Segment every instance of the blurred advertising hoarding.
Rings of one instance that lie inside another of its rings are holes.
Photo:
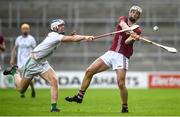
[[[167,73],[161,74],[155,73],[157,74],[149,74],[148,77],[148,87],[151,88],[180,88],[180,72],[179,74],[175,74]]]
[[[176,72],[169,72],[171,73],[163,72],[133,72],[129,71],[126,75],[126,84],[127,88],[132,89],[138,89],[157,88],[180,88],[180,73]],[[80,88],[80,86],[82,82],[84,74],[84,71],[58,71],[57,73],[56,71],[58,78],[58,82],[59,88]],[[94,74],[92,81],[90,85],[90,88],[118,88],[116,74],[114,71],[107,71],[99,73],[95,75]],[[1,72],[0,85],[0,87],[3,88],[14,87],[14,81],[12,77],[13,76],[8,76],[4,77]],[[50,87],[48,83],[43,80],[42,78],[36,77],[34,79],[35,87],[38,88],[48,88]]]

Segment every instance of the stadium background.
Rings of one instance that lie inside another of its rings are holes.
[[[158,43],[176,48],[180,52],[180,33],[179,29],[180,25],[180,0],[0,0],[0,33],[2,33],[5,38],[6,46],[6,52],[0,55],[0,63],[3,69],[10,65],[9,64],[10,54],[16,37],[20,34],[19,26],[25,22],[31,24],[31,33],[36,39],[39,44],[42,41],[48,32],[48,20],[52,18],[61,18],[66,21],[66,35],[75,30],[79,34],[92,35],[96,35],[114,31],[116,24],[117,18],[122,15],[127,15],[130,7],[135,4],[141,6],[143,10],[143,13],[138,23],[138,24],[142,26],[143,31],[142,35]],[[137,89],[129,90],[130,98],[129,100],[131,113],[127,115],[180,115],[179,109],[180,105],[179,98],[179,89],[173,89],[176,88],[180,88],[180,61],[179,63],[180,53],[175,54],[169,53],[155,46],[144,43],[140,41],[135,44],[134,53],[129,65],[129,70],[127,74],[127,83],[128,88],[138,88]],[[70,105],[64,101],[64,97],[76,92],[81,83],[84,71],[89,64],[109,49],[113,35],[93,42],[72,43],[60,46],[49,60],[52,66],[54,67],[58,74],[61,95],[59,100],[63,109],[61,115],[119,115],[119,105],[117,101],[119,94],[116,82],[115,73],[110,70],[106,72],[97,75],[91,85],[93,88],[114,88],[109,90],[105,89],[95,90],[93,89],[88,91],[84,105]],[[60,115],[58,114],[52,114],[47,111],[49,108],[48,96],[49,90],[39,89],[37,91],[37,98],[33,101],[27,97],[24,101],[20,99],[18,93],[11,89],[4,89],[4,87],[14,87],[11,77],[5,79],[1,72],[0,79],[0,115]],[[45,88],[50,87],[43,81],[38,78],[35,80],[36,88]],[[160,29],[157,31],[153,31],[153,28],[156,24]],[[147,88],[174,88],[172,89],[151,89],[147,90]],[[75,88],[76,90],[68,89],[61,90],[63,88]],[[43,108],[39,109],[39,105],[43,105]],[[111,100],[112,102],[107,102],[107,99]],[[17,108],[10,105],[17,105]],[[91,102],[96,101],[96,104]],[[138,89],[143,88],[142,91]]]
[[[29,0],[25,1],[21,0],[0,0],[0,32],[4,35],[7,47],[5,53],[1,54],[1,62],[2,70],[9,65],[10,54],[16,37],[20,34],[19,26],[23,23],[29,23],[31,26],[31,33],[36,39],[38,43],[42,41],[48,32],[49,31],[48,24],[48,20],[54,18],[62,18],[66,23],[66,34],[70,34],[70,32],[75,31],[79,34],[90,35],[97,35],[105,33],[114,31],[117,21],[118,17],[122,15],[127,15],[130,7],[133,5],[138,5],[142,7],[143,11],[141,18],[138,23],[142,26],[143,31],[142,35],[158,43],[165,45],[174,47],[180,50],[179,43],[180,45],[180,33],[179,29],[180,25],[180,7],[179,9],[180,1],[176,0],[171,1],[167,0],[125,0],[127,1],[121,0],[93,0],[89,1],[85,0]],[[61,44],[61,47],[58,48],[53,55],[49,60],[51,64],[60,75],[65,73],[61,71],[72,71],[69,73],[78,73],[79,71],[83,72],[88,66],[93,61],[109,49],[110,47],[113,36],[109,37],[106,37],[93,42],[74,43],[66,44]],[[144,43],[140,41],[135,44],[134,54],[130,61],[128,74],[129,73],[132,77],[131,72],[134,72],[138,74],[143,72],[147,73],[148,78],[151,74],[151,72],[156,72],[160,73],[158,77],[162,76],[161,72],[166,73],[170,78],[175,76],[173,75],[178,75],[173,81],[178,81],[178,88],[180,84],[178,72],[180,68],[180,61],[179,63],[180,53],[173,54],[155,46]],[[156,24],[160,29],[157,31],[153,31],[153,28]],[[169,83],[169,79],[165,81]],[[79,78],[83,76],[81,74]],[[112,75],[111,77],[116,77]],[[172,74],[172,72],[176,72]],[[4,85],[4,81],[2,81]]]
[[[7,48],[5,54],[4,52],[4,57],[1,57],[1,63],[3,67],[7,67],[10,57],[10,53],[16,36],[20,34],[19,26],[24,22],[30,23],[31,27],[31,34],[37,38],[38,44],[45,37],[48,31],[48,25],[47,21],[52,18],[63,18],[66,22],[66,34],[68,34],[75,29],[78,34],[86,34],[95,35],[102,34],[108,32],[114,31],[116,24],[117,18],[122,15],[127,15],[130,7],[134,4],[141,6],[143,10],[143,13],[139,22],[142,27],[143,31],[142,35],[146,36],[150,39],[159,43],[177,48],[179,51],[180,38],[179,40],[180,34],[179,28],[180,26],[180,7],[179,9],[180,1],[178,0],[132,0],[90,0],[92,1],[84,0],[25,0],[27,1],[19,0],[0,0],[0,32],[5,36]],[[90,43],[70,44],[62,45],[62,47],[58,48],[49,61],[56,70],[83,70],[94,60],[101,55],[110,48],[111,41],[113,37],[112,36]],[[179,71],[180,67],[179,56],[180,54],[172,54],[165,51],[157,47],[139,42],[135,44],[135,53],[130,62],[129,71]],[[156,25],[159,25],[159,30],[155,32],[151,29]]]

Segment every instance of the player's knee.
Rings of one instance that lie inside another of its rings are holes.
[[[124,89],[125,87],[125,82],[118,82],[118,86],[120,89]]]
[[[21,85],[16,85],[16,90],[20,92],[20,93],[24,93],[27,89],[29,85],[27,84],[19,84]]]
[[[89,68],[87,68],[85,72],[86,75],[90,76],[95,74],[93,70]]]
[[[52,77],[50,85],[52,86],[56,86],[57,88],[58,83],[58,79],[57,81],[56,77]]]

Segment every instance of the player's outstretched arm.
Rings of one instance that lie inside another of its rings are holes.
[[[92,41],[94,38],[94,36],[90,36],[78,35],[75,35],[71,36],[64,36],[61,41],[62,42],[78,42],[83,40],[88,41]]]

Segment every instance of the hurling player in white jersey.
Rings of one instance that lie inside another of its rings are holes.
[[[30,83],[33,78],[34,75],[38,75],[49,83],[51,88],[51,112],[58,112],[61,110],[57,107],[58,95],[58,85],[57,76],[54,70],[50,65],[47,60],[47,59],[61,43],[76,42],[82,41],[83,40],[90,41],[94,39],[94,36],[90,36],[76,35],[68,36],[64,35],[64,31],[65,25],[64,21],[61,19],[55,19],[50,22],[50,27],[51,31],[47,34],[46,38],[33,50],[31,55],[23,67],[23,74],[20,78],[20,76],[16,69],[18,68],[16,66],[10,67],[5,70],[3,74],[6,75],[10,74],[14,76],[15,82],[16,87],[18,91],[23,92],[21,93],[25,92]]]
[[[17,54],[17,65],[20,73],[22,73],[22,68],[25,63],[30,55],[30,54],[35,47],[36,46],[36,42],[34,37],[33,36],[29,34],[30,30],[30,25],[25,23],[21,25],[21,32],[22,34],[16,38],[14,46],[11,53],[10,65],[14,65],[15,63],[15,59]],[[35,91],[34,86],[32,81],[30,84],[30,86],[32,91],[31,95],[34,99],[35,95]],[[22,97],[25,97],[24,93],[20,93],[21,98]]]

